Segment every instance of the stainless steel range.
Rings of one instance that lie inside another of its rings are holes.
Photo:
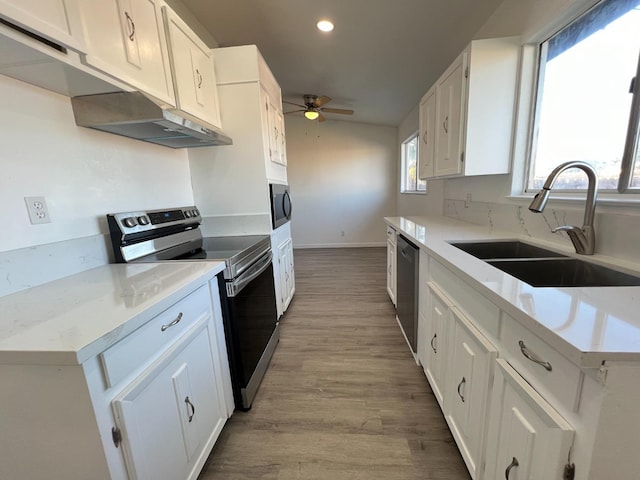
[[[194,261],[220,260],[225,262],[225,271],[217,278],[221,296],[227,346],[236,408],[246,411],[250,408],[279,339],[270,236],[266,235],[215,237],[203,237],[200,226],[202,220],[199,210],[194,206],[161,210],[139,211],[109,214],[107,218],[115,260],[119,263],[139,262]]]

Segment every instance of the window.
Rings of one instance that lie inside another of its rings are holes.
[[[640,162],[638,158],[638,111],[640,104],[640,81],[632,81],[640,69],[640,0],[603,0],[586,13],[541,44],[537,98],[529,169],[526,190],[538,191],[553,168],[566,161],[581,160],[590,163],[598,173],[600,190],[640,193]],[[582,190],[587,188],[587,179],[583,172],[571,170],[559,177],[555,185],[556,190]]]
[[[415,133],[402,143],[402,153],[401,151],[402,162],[401,193],[426,193],[426,180],[422,180],[418,178],[418,133]]]

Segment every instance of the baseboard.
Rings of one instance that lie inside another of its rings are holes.
[[[342,243],[320,244],[307,244],[299,245],[294,242],[294,249],[301,249],[324,248],[357,248],[382,247],[386,247],[386,242],[356,243]]]

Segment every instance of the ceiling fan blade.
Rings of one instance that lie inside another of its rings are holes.
[[[322,96],[315,99],[314,104],[316,107],[320,107],[325,104],[331,101],[331,98],[327,96]]]
[[[305,109],[303,110],[296,110],[285,112],[282,113],[285,115],[292,113],[304,112],[307,110]]]
[[[352,110],[346,109],[326,108],[322,108],[322,111],[327,113],[342,114],[351,115],[355,112]]]
[[[284,103],[296,106],[303,108],[307,108],[305,107],[307,106],[299,104],[290,102],[288,101],[283,100],[282,103]]]
[[[327,119],[320,113],[319,112],[318,120],[319,122],[323,122]]]

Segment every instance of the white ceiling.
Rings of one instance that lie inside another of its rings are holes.
[[[282,87],[283,99],[301,103],[303,94],[327,95],[334,100],[326,107],[354,109],[356,113],[351,117],[326,113],[328,120],[349,120],[373,124],[397,126],[415,106],[426,90],[470,41],[503,0],[182,0],[183,4],[222,47],[249,44],[256,44]],[[315,24],[319,18],[329,18],[336,24],[335,30],[328,34],[317,31]],[[285,112],[291,107],[285,104]]]

